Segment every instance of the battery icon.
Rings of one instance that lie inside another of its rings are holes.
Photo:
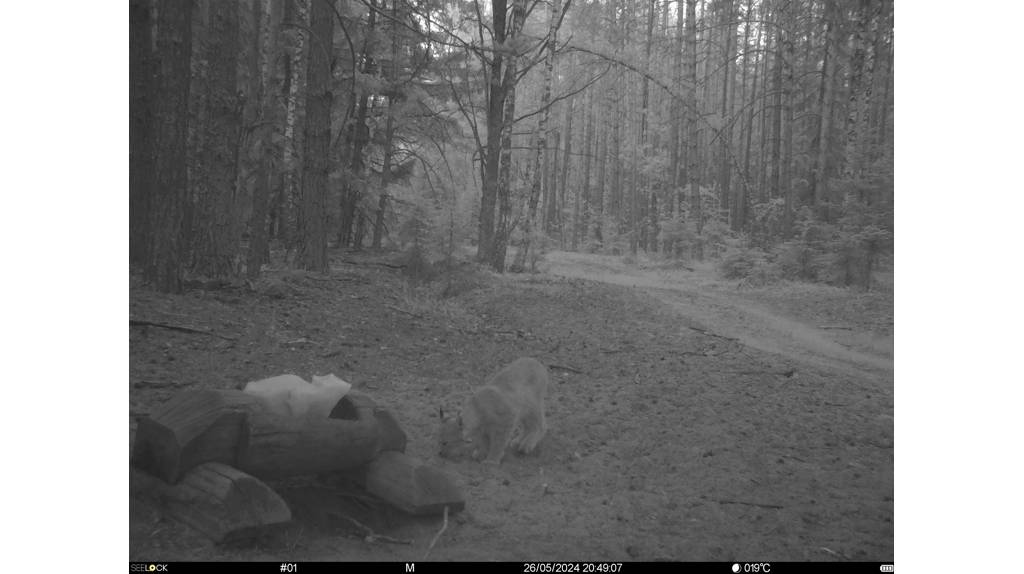
[[[882,564],[884,565],[880,565],[880,572],[889,573],[894,572],[894,565],[890,564]]]

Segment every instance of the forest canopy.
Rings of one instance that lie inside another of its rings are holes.
[[[526,270],[551,248],[673,259],[718,259],[726,277],[766,279],[780,277],[870,287],[873,270],[891,263],[893,224],[893,3],[888,0],[491,0],[487,2],[448,0],[132,0],[130,6],[130,262],[158,290],[180,292],[188,275],[227,280],[256,277],[276,252],[291,266],[325,272],[329,247],[410,249],[435,260],[468,248],[479,262],[501,272]]]

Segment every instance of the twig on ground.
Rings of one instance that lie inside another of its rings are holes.
[[[423,560],[426,560],[429,554],[442,534],[446,530],[448,523],[448,506],[445,506],[443,510],[443,523],[441,529],[437,532],[424,554]]]
[[[379,541],[397,544],[410,544],[413,543],[409,540],[398,539],[384,535],[378,534],[370,528],[364,525],[357,520],[349,516],[343,515],[339,515],[341,516],[361,529],[364,533],[364,537],[365,541],[371,543]]]
[[[773,371],[769,370],[765,371],[753,371],[749,370],[745,371],[719,371],[723,373],[742,375],[768,375],[783,376],[788,378],[793,376],[797,372],[793,368],[780,371]]]
[[[551,364],[547,366],[552,369],[557,369],[571,372],[579,374],[586,374],[581,371],[574,368],[555,364]]]
[[[828,330],[847,330],[852,331],[853,329],[852,327],[840,326],[825,325],[821,325],[817,328]]]
[[[236,338],[218,334],[208,330],[204,330],[181,326],[157,322],[134,319],[129,318],[129,325],[150,326],[183,332],[200,334],[217,337],[223,339],[233,341],[238,339]]]
[[[780,505],[775,505],[744,501],[723,499],[714,499],[714,502],[718,502],[720,504],[734,504],[751,506],[772,509],[783,509],[784,507]]]
[[[841,558],[844,560],[849,561],[849,559],[844,553],[834,551],[826,547],[820,547],[820,549],[828,553]]]
[[[893,445],[887,445],[883,444],[873,441],[865,441],[865,444],[876,447],[876,448],[885,449],[894,449]]]

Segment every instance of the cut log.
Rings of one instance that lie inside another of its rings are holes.
[[[238,457],[238,450],[244,443],[248,432],[247,421],[249,412],[263,409],[256,398],[240,392],[232,391],[200,390],[179,393],[166,403],[160,411],[139,420],[131,464],[171,484],[176,483],[185,472],[201,463],[215,461],[233,465]]]
[[[226,390],[185,391],[174,398],[159,412],[139,422],[131,464],[173,485],[187,471],[203,462],[221,462],[263,479],[309,474],[328,473],[356,468],[368,462],[385,450],[405,450],[406,436],[390,413],[376,406],[368,396],[353,391],[342,398],[327,418],[281,416],[268,411],[258,399],[240,391]]]
[[[203,533],[216,543],[229,542],[268,535],[285,526],[292,519],[289,507],[277,493],[262,481],[235,468],[221,463],[210,462],[197,466],[186,473],[178,484],[171,485],[140,471],[133,472],[132,481],[145,483],[142,487],[154,494],[162,503],[163,510],[170,516]]]
[[[370,396],[358,391],[352,390],[330,411],[329,418],[334,419],[356,421],[375,419],[381,433],[382,451],[395,451],[404,452],[407,444],[407,436],[398,423],[396,419],[390,411],[377,405]]]
[[[441,515],[447,506],[450,513],[462,510],[465,505],[465,500],[459,487],[449,475],[402,452],[388,451],[381,454],[358,472],[357,478],[368,492],[379,497],[397,508],[412,515]]]

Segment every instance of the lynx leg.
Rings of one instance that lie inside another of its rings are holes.
[[[524,413],[520,419],[519,435],[515,438],[511,444],[516,450],[524,454],[528,453],[528,446],[537,430],[538,423],[536,417],[531,413]]]
[[[514,429],[514,421],[503,422],[497,427],[493,429],[489,435],[489,444],[488,453],[485,462],[496,464],[500,464],[504,454],[506,447],[509,443]]]
[[[509,446],[516,450],[520,450],[521,445],[526,435],[527,429],[526,430],[522,424],[513,428],[512,436],[509,442]]]
[[[528,431],[525,431],[519,446],[521,451],[528,454],[532,452],[543,438],[546,433],[546,423],[542,410],[538,415],[529,417],[524,423],[524,427],[528,427]]]

